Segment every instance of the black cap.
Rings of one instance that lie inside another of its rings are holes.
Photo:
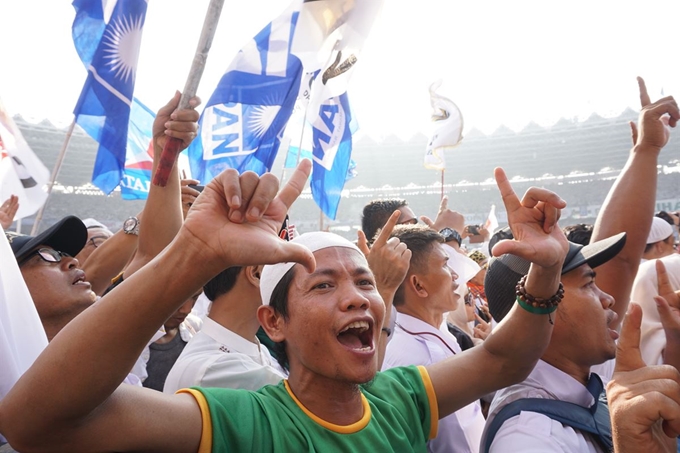
[[[87,229],[83,223],[78,217],[72,216],[67,216],[59,221],[43,232],[36,236],[22,235],[11,232],[6,232],[6,236],[9,242],[17,261],[21,261],[26,255],[41,245],[47,245],[58,251],[74,256],[80,252],[87,242]]]
[[[484,286],[490,313],[498,323],[505,317],[514,304],[516,297],[515,288],[519,280],[528,273],[530,262],[514,255],[506,254],[490,260],[485,279]],[[585,246],[570,242],[569,249],[562,268],[562,274],[569,272],[586,263],[592,268],[602,265],[611,259],[622,250],[626,240],[626,233],[620,233],[608,238],[589,244]]]

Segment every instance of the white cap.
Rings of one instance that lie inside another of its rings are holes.
[[[93,218],[88,218],[83,220],[82,221],[87,229],[100,228],[105,230],[111,234],[113,234],[108,227],[107,227],[95,219]]]
[[[353,249],[360,253],[360,249],[355,244],[340,236],[332,233],[324,232],[310,232],[295,237],[291,242],[303,245],[309,249],[312,253],[330,247],[343,247]],[[260,281],[260,292],[263,305],[269,305],[273,291],[284,276],[296,263],[292,262],[285,262],[272,265],[265,265],[262,271]]]
[[[650,231],[646,243],[651,244],[664,240],[673,235],[673,227],[666,221],[660,218],[655,216],[652,220]]]

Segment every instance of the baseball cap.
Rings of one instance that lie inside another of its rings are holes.
[[[485,279],[484,287],[490,312],[495,321],[499,322],[505,317],[514,304],[516,299],[515,288],[518,282],[529,270],[530,262],[515,255],[505,254],[490,261]],[[626,243],[626,233],[620,233],[608,238],[589,244],[585,246],[570,242],[569,249],[562,268],[562,274],[568,273],[584,264],[588,264],[592,268],[602,265],[618,254]]]
[[[87,242],[87,230],[84,224],[78,217],[72,216],[67,216],[36,236],[23,235],[11,232],[6,232],[6,236],[14,254],[15,258],[19,261],[40,245],[46,245],[58,251],[66,253],[71,256],[77,255]]]

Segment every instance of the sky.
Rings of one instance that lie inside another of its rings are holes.
[[[462,111],[466,132],[475,127],[489,134],[502,124],[519,131],[531,121],[548,127],[562,117],[583,121],[594,112],[604,116],[616,116],[627,107],[640,109],[635,76],[644,76],[653,100],[663,93],[680,96],[680,2],[676,0],[620,1],[496,1],[473,2],[456,0],[387,0],[363,49],[347,90],[362,133],[379,140],[393,134],[403,139],[431,130],[428,86],[440,78],[443,83],[439,92],[453,100]],[[75,11],[68,0],[0,0],[0,96],[11,115],[20,114],[33,122],[46,118],[61,126],[68,125],[87,74],[75,51],[70,33]],[[134,95],[155,111],[185,84],[209,0],[149,0]],[[241,47],[289,4],[288,0],[226,1],[198,93],[207,102],[222,74]]]

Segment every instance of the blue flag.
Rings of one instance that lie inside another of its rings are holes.
[[[311,186],[313,198],[325,215],[335,221],[341,196],[350,166],[352,146],[352,119],[347,92],[328,99],[320,105],[317,119],[313,124],[313,168]]]
[[[120,183],[122,198],[128,200],[147,199],[150,187],[154,156],[152,129],[156,114],[137,99],[133,97],[127,139],[127,151],[123,178]]]
[[[147,0],[133,0],[107,1],[104,9],[102,0],[75,0],[73,4],[77,14],[71,29],[76,49],[88,71],[88,76],[74,111],[76,121],[99,145],[92,178],[94,184],[107,194],[121,183],[125,163],[130,107],[132,103],[136,70],[147,5]]]
[[[248,170],[261,174],[270,170],[279,147],[283,131],[293,110],[298,95],[302,71],[300,60],[289,52],[299,12],[300,1],[294,1],[289,8],[260,31],[239,53],[223,76],[201,115],[199,136],[192,142],[188,150],[192,176],[205,184],[226,168],[235,168],[241,173]]]

